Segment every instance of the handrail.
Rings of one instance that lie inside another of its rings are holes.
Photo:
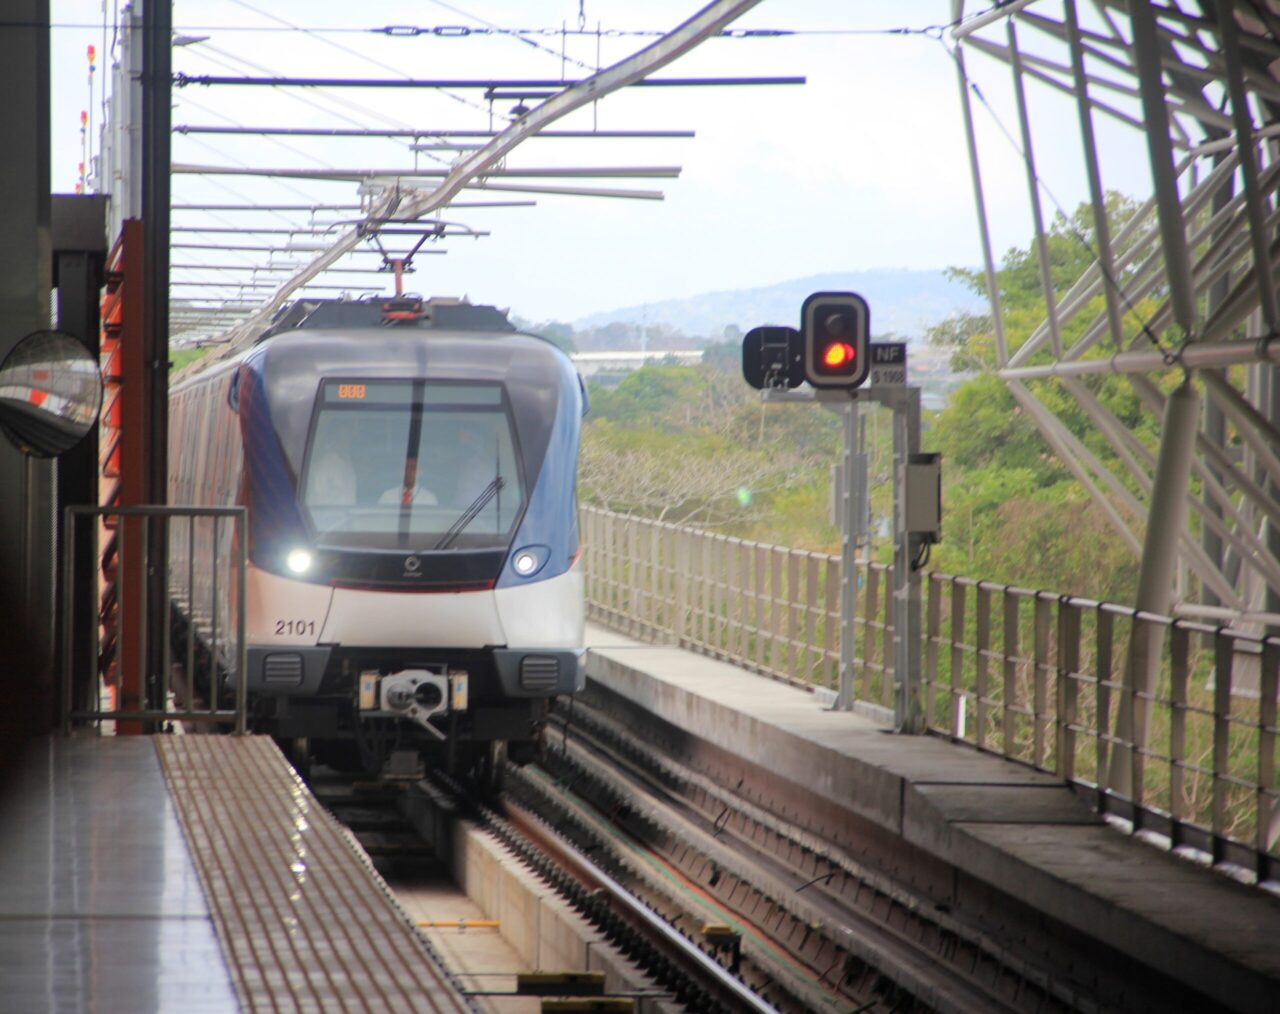
[[[1246,868],[1260,880],[1280,880],[1280,783],[1276,767],[1277,699],[1280,694],[1280,640],[1258,631],[1142,612],[1119,604],[929,571],[922,624],[922,702],[928,731],[1060,776],[1100,812],[1221,863]],[[810,689],[839,687],[839,557],[743,540],[591,507],[583,507],[588,616],[620,632],[705,653],[759,674]],[[864,704],[892,706],[895,633],[888,566],[861,561],[852,680],[855,698]],[[1159,652],[1161,674],[1152,693],[1144,693],[1127,676],[1137,656]],[[1117,730],[1123,706],[1134,717],[1133,736]]]
[[[143,723],[188,722],[232,725],[235,734],[244,734],[247,727],[246,551],[246,511],[244,507],[142,505],[123,507],[70,506],[65,509],[62,597],[61,727],[66,735],[75,723],[113,721],[127,724],[126,731],[141,731]],[[117,699],[112,709],[75,701],[74,649],[76,633],[74,615],[77,529],[88,518],[96,519],[92,550],[104,598],[112,600],[120,614],[104,643],[99,623],[94,622],[91,658],[99,659],[100,673],[113,688],[129,687],[129,700]],[[219,663],[235,673],[235,707],[218,708],[216,689],[207,708],[171,708],[172,616],[176,595],[185,601],[187,632],[185,675],[193,687],[196,660],[197,608],[206,606],[209,622],[207,650],[211,684],[216,686]],[[160,707],[139,706],[147,679],[146,622],[156,580],[163,580],[163,650],[158,677]],[[235,611],[235,651],[219,650],[220,615]],[[160,521],[161,558],[167,562],[166,573],[153,573],[152,548],[158,538],[152,523]],[[171,530],[176,519],[187,519],[187,539],[171,553]],[[218,573],[222,569],[235,574],[235,600],[231,601],[227,582],[219,594]],[[229,521],[235,537],[219,541],[219,528]],[[198,545],[208,549],[208,561],[197,570]],[[105,558],[98,548],[104,532],[112,531]],[[186,572],[186,585],[174,585],[180,568]],[[207,534],[198,534],[200,521],[207,521]]]

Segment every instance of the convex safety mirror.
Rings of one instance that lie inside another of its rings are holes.
[[[97,420],[103,394],[102,381],[97,361],[82,342],[63,332],[45,330],[29,334],[18,342],[0,364],[0,429],[24,453],[40,457],[52,457],[71,449],[85,437]]]

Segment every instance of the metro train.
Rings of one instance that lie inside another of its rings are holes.
[[[277,736],[299,766],[313,759],[377,772],[410,770],[424,760],[493,775],[505,754],[518,763],[534,756],[551,699],[583,689],[584,588],[576,497],[576,467],[586,392],[568,356],[543,338],[517,332],[500,310],[453,300],[304,300],[286,307],[252,348],[173,386],[170,397],[169,490],[171,504],[244,505],[247,515],[247,680],[251,728]],[[224,579],[216,589],[202,573],[202,588],[174,603],[188,637],[228,623],[236,584],[225,579],[232,552],[225,538],[215,550]],[[215,650],[202,696],[227,695],[241,677],[228,655]],[[171,588],[181,588],[186,559],[211,537],[206,531],[196,539],[171,539]]]

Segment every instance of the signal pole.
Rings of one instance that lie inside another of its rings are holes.
[[[842,541],[841,566],[839,685],[836,710],[853,710],[856,653],[857,551],[867,513],[866,455],[861,450],[860,400],[873,401],[894,410],[894,538],[893,619],[895,647],[893,671],[894,729],[912,735],[925,731],[926,719],[921,700],[921,569],[941,533],[940,455],[920,453],[921,391],[906,384],[906,343],[870,343],[869,309],[864,299],[854,293],[822,292],[809,295],[801,309],[801,330],[776,325],[753,328],[743,339],[743,375],[748,384],[761,390],[762,401],[818,402],[840,414],[844,420],[840,501]],[[802,392],[794,390],[807,380],[811,388]]]
[[[841,560],[840,609],[840,652],[838,693],[835,710],[852,710],[854,700],[856,623],[858,579],[857,574],[857,548],[865,539],[867,484],[867,456],[862,450],[862,420],[858,401],[854,400],[843,406],[828,406],[842,411],[844,431],[840,476],[841,486],[839,493],[842,551]]]

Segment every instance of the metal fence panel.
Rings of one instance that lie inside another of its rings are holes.
[[[1214,859],[1253,869],[1262,880],[1280,878],[1280,769],[1276,756],[1280,640],[1145,614],[1120,606],[930,572],[923,629],[923,696],[928,729],[1056,774],[1075,785],[1101,811],[1114,813]],[[840,557],[770,546],[585,507],[586,563],[589,616],[620,630],[701,650],[750,670],[803,686],[838,686]],[[893,687],[893,582],[888,567],[863,562],[858,565],[859,615],[855,618],[854,693],[864,703],[891,704]],[[1118,769],[1129,786],[1120,792],[1113,776]],[[1150,686],[1135,678],[1144,671],[1155,674]],[[1126,679],[1118,679],[1116,659],[1122,659]]]

